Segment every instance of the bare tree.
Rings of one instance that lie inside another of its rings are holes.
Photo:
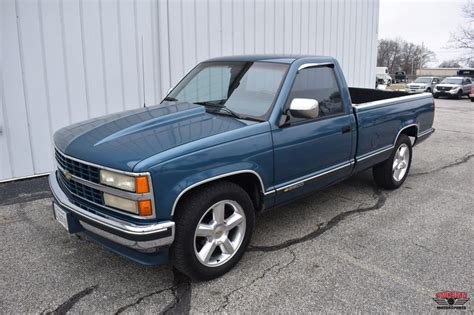
[[[468,0],[466,4],[462,8],[462,14],[466,21],[466,23],[458,27],[456,32],[451,33],[450,39],[448,42],[448,47],[464,50],[464,55],[459,59],[469,65],[474,58],[474,0]]]
[[[459,60],[454,59],[452,60],[446,60],[441,63],[440,63],[438,67],[443,68],[460,68],[461,66],[459,62]]]
[[[430,61],[434,60],[435,54],[423,45],[419,45],[407,42],[401,39],[392,40],[383,39],[379,41],[377,60],[377,66],[386,66],[391,74],[397,71],[404,71],[410,74],[414,74],[415,70],[423,67]]]

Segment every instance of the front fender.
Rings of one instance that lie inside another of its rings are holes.
[[[184,155],[155,166],[150,170],[153,180],[156,207],[158,220],[168,219],[172,217],[178,200],[184,193],[197,186],[204,183],[240,173],[250,173],[258,177],[263,192],[270,190],[273,182],[273,151],[271,133],[267,132],[214,146]]]

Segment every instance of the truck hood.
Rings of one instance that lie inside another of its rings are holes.
[[[244,127],[247,123],[232,117],[207,113],[203,106],[186,103],[176,103],[175,102],[113,114],[89,120],[60,129],[54,134],[54,141],[57,149],[69,156],[92,163],[126,171],[133,171],[134,166],[139,162],[151,156],[180,145],[200,139]]]

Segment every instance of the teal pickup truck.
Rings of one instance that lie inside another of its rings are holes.
[[[57,170],[48,177],[54,198],[53,205],[55,218],[71,233],[82,233],[110,250],[143,264],[162,264],[170,261],[177,269],[195,279],[212,279],[228,271],[240,260],[251,238],[257,213],[286,203],[343,180],[356,173],[372,168],[376,184],[386,189],[395,189],[403,184],[409,172],[413,154],[412,147],[428,138],[433,133],[434,103],[431,93],[414,94],[348,87],[338,62],[332,57],[290,56],[235,56],[211,59],[197,65],[168,94],[161,104],[105,116],[72,125],[55,132],[54,139]]]

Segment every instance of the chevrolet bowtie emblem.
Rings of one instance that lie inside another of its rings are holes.
[[[64,170],[63,173],[63,174],[68,181],[71,180],[72,176],[70,172],[68,170]]]

